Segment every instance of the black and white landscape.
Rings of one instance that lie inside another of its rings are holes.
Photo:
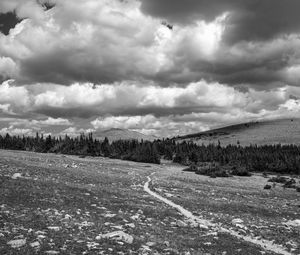
[[[186,255],[217,254],[300,254],[300,0],[76,0],[0,0],[0,254],[182,254]]]

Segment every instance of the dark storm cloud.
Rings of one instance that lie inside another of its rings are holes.
[[[300,1],[296,0],[234,0],[189,0],[185,1],[179,0],[141,0],[142,4],[141,9],[147,14],[167,20],[172,23],[183,24],[188,25],[198,20],[204,19],[207,21],[211,21],[226,12],[229,14],[226,20],[226,39],[231,42],[235,42],[243,40],[251,41],[260,40],[266,40],[274,37],[280,34],[287,34],[299,32],[300,26],[300,17],[299,13],[300,5]]]
[[[14,28],[17,24],[21,22],[22,20],[18,18],[16,14],[13,12],[3,13],[2,14],[0,10],[0,32],[4,34],[4,35],[8,35],[10,29]]]

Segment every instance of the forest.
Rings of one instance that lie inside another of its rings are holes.
[[[300,146],[292,145],[265,145],[261,146],[253,145],[243,147],[239,145],[229,145],[224,147],[219,144],[202,145],[198,145],[192,142],[178,142],[174,139],[159,139],[154,141],[120,140],[111,142],[106,138],[103,140],[94,139],[92,134],[87,135],[83,134],[77,137],[71,137],[67,135],[63,137],[44,136],[37,133],[35,137],[27,136],[12,136],[8,134],[0,137],[0,149],[21,150],[38,152],[43,153],[51,153],[66,154],[88,156],[100,156],[140,162],[160,164],[160,159],[166,159],[187,166],[200,166],[204,164],[218,166],[224,168],[237,169],[242,169],[247,173],[248,171],[261,172],[269,172],[295,174],[300,175]]]

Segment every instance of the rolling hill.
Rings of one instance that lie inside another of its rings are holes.
[[[126,129],[114,128],[113,128],[106,130],[102,131],[98,131],[94,133],[93,132],[94,137],[100,140],[102,140],[106,137],[110,140],[108,141],[123,140],[130,140],[132,139],[143,140],[141,139],[145,140],[154,141],[152,140],[157,139],[157,137],[149,135],[146,135],[139,132]]]
[[[300,119],[283,119],[279,120],[273,120],[256,122],[252,122],[233,125],[211,130],[198,133],[181,136],[176,138],[177,141],[183,141],[183,140],[196,142],[197,144],[201,144],[218,143],[219,140],[222,145],[235,144],[239,143],[240,145],[244,146],[252,144],[262,145],[267,144],[295,144],[300,145]]]

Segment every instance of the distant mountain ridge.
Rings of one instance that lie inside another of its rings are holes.
[[[222,145],[235,144],[239,144],[244,146],[252,144],[262,145],[267,144],[295,144],[300,145],[300,119],[287,119],[251,122],[238,124],[210,130],[193,134],[186,135],[177,137],[176,140],[180,141],[184,140],[196,142],[198,144],[206,144],[212,143],[216,144],[219,140]]]
[[[93,133],[93,136],[98,139],[101,140],[102,140],[106,137],[110,140],[108,141],[123,140],[130,140],[134,139],[141,140],[147,140],[152,141],[156,139],[157,139],[157,137],[150,135],[146,135],[142,133],[135,131],[126,129],[116,128],[112,128],[110,129],[109,129],[101,131],[97,131]]]

